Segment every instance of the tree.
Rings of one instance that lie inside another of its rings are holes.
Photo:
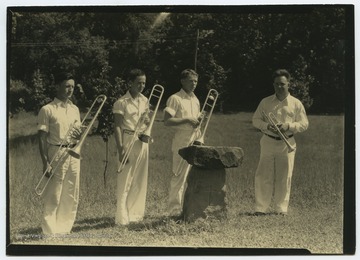
[[[120,8],[109,12],[17,12],[11,11],[11,34],[9,69],[13,95],[20,86],[27,91],[18,91],[15,99],[23,101],[11,104],[30,110],[37,110],[35,104],[52,95],[52,75],[56,69],[61,68],[74,71],[76,77],[76,81],[82,85],[89,102],[102,92],[113,96],[117,90],[117,78],[123,80],[125,73],[135,66],[146,71],[148,86],[157,83],[163,85],[166,89],[163,100],[180,88],[180,72],[186,68],[195,68],[200,76],[197,91],[200,99],[205,98],[208,88],[215,88],[220,92],[219,103],[223,111],[253,111],[261,98],[272,93],[271,75],[274,70],[280,68],[287,68],[293,76],[292,93],[301,99],[311,112],[342,112],[344,108],[345,62],[347,41],[346,26],[347,8],[340,6],[305,6],[289,8],[274,7],[266,9],[260,8],[249,9],[241,7],[228,9],[219,7],[213,12],[199,12],[145,13],[124,11]],[[24,93],[38,93],[37,100],[32,100]],[[125,88],[124,83],[120,89]]]

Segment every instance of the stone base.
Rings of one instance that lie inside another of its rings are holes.
[[[214,169],[233,168],[241,166],[243,160],[244,154],[243,150],[238,147],[214,146],[203,146],[193,145],[179,149],[178,154],[190,164],[194,166],[209,169]]]
[[[226,184],[225,186],[226,174],[225,169],[204,169],[193,166],[189,173],[187,181],[188,185],[184,197],[183,212],[185,221],[194,221],[199,218],[212,218],[221,219],[226,218],[226,203],[225,199],[226,193]]]

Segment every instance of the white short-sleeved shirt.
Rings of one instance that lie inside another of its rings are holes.
[[[41,108],[38,115],[38,122],[37,129],[48,133],[47,143],[54,145],[59,145],[64,138],[72,124],[81,125],[80,114],[78,107],[68,100],[67,104],[56,98],[53,101],[46,105]],[[68,142],[71,140],[67,140]]]
[[[180,91],[170,96],[167,101],[164,111],[168,112],[172,117],[179,118],[189,117],[198,118],[200,115],[200,103],[198,99],[194,93],[188,94],[182,89]],[[178,129],[189,130],[193,131],[193,127],[189,124],[184,124],[175,127]]]
[[[121,129],[135,130],[138,120],[139,122],[140,116],[149,108],[148,99],[144,95],[140,93],[139,96],[134,99],[127,90],[127,93],[120,98],[114,103],[113,108],[113,114],[119,114],[123,115],[124,119],[122,122]],[[142,131],[146,129],[146,124],[139,129]]]
[[[164,109],[164,113],[167,112],[173,117],[178,118],[191,117],[198,118],[200,115],[200,103],[198,99],[194,93],[188,94],[182,89],[168,98],[166,105],[166,108]],[[183,124],[175,127],[176,131],[173,139],[172,146],[172,150],[176,155],[180,148],[187,146],[193,134],[195,134],[195,140],[204,141],[198,139],[201,135],[200,129],[197,129],[194,133],[194,128],[189,124]]]

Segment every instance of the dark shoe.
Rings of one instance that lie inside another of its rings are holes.
[[[172,216],[169,218],[172,220],[177,224],[182,223],[180,222],[184,221],[184,215],[182,214],[174,216]]]
[[[256,212],[252,214],[254,215],[252,216],[263,216],[267,214],[263,212]]]

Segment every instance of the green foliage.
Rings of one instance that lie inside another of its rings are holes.
[[[290,86],[290,90],[291,94],[301,100],[306,109],[309,109],[313,103],[313,99],[311,98],[309,94],[309,90],[311,85],[314,81],[315,80],[313,76],[308,74],[307,71],[308,71],[308,67],[303,57],[299,56],[297,60],[295,60],[292,67],[293,71],[290,73],[292,73],[292,77],[295,80],[291,80]]]
[[[26,86],[25,83],[19,80],[10,80],[9,95],[8,104],[9,112],[12,114],[16,113],[25,109],[25,101],[24,97],[30,96],[30,92]]]
[[[50,102],[51,100],[49,96],[51,89],[51,88],[46,89],[46,84],[44,84],[44,78],[40,70],[39,69],[34,72],[32,79],[32,83],[31,94],[30,92],[31,97],[28,98],[27,103],[28,110],[30,110],[30,108],[35,108],[35,111],[37,111],[44,105]]]
[[[345,52],[346,43],[346,8],[339,6],[315,6],[313,7],[293,8],[289,13],[280,8],[270,8],[269,12],[245,11],[240,8],[232,10],[220,8],[215,12],[131,13],[122,10],[111,12],[11,12],[10,76],[12,80],[24,82],[32,93],[39,93],[33,87],[38,88],[42,85],[44,95],[51,95],[51,75],[59,68],[71,70],[75,73],[77,83],[83,85],[87,97],[91,99],[99,91],[91,89],[94,80],[104,81],[103,85],[111,88],[117,77],[123,78],[127,71],[135,67],[142,68],[146,72],[149,86],[158,83],[166,88],[165,99],[180,88],[179,74],[185,68],[196,68],[200,75],[197,93],[202,101],[208,88],[216,88],[221,94],[219,98],[220,109],[224,111],[235,110],[254,110],[260,99],[273,92],[271,78],[272,72],[279,68],[286,68],[293,74],[293,92],[311,112],[342,112],[344,108],[345,69],[346,55],[352,55]],[[40,72],[42,81],[34,83],[34,73]],[[36,110],[37,106],[31,104],[28,109]]]

